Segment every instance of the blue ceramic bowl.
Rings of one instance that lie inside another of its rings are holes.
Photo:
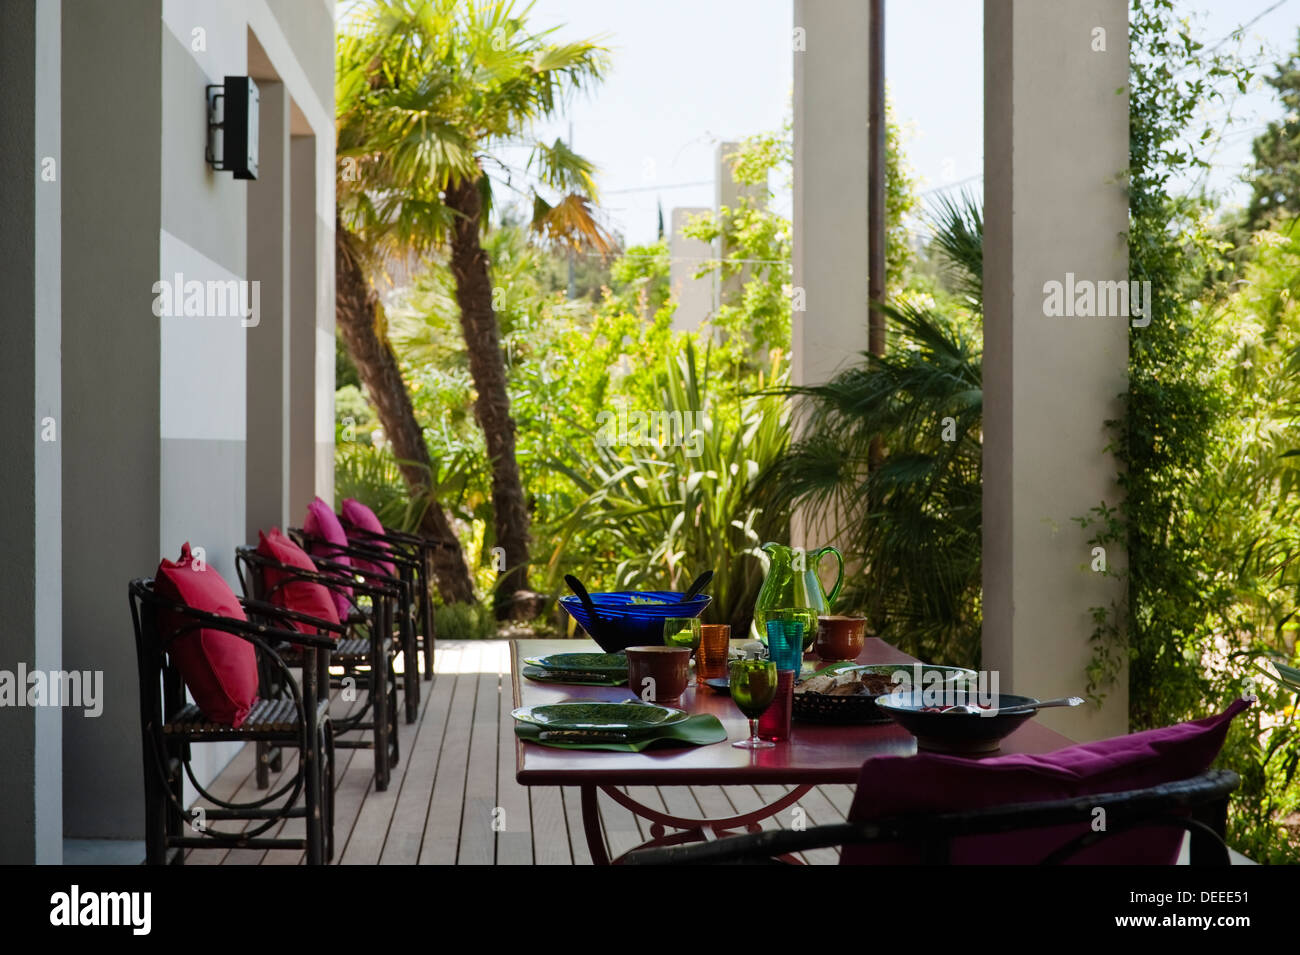
[[[579,599],[572,595],[561,596],[559,603],[606,652],[618,652],[630,646],[647,645],[663,645],[663,621],[668,618],[696,618],[712,603],[709,595],[700,595],[684,603],[679,592],[641,592],[616,592],[594,593],[590,595],[603,625],[601,639],[592,633],[590,618]],[[655,603],[633,602],[633,599],[659,601]]]

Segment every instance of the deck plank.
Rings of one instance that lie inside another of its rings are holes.
[[[589,848],[587,844],[581,809],[581,796],[579,787],[562,787],[561,792],[565,815],[568,825],[568,838],[574,865],[591,865],[592,861]]]
[[[558,790],[551,788],[544,792],[539,789],[534,800],[528,789],[517,782],[514,724],[511,714],[513,706],[509,645],[503,642],[497,657],[500,680],[497,704],[497,761],[496,772],[497,804],[503,812],[503,828],[496,833],[496,865],[569,864],[568,837]],[[534,829],[538,821],[542,825],[545,863],[536,854],[537,847]]]
[[[480,670],[478,674],[462,805],[457,865],[494,865],[497,836],[496,827],[502,824],[509,825],[509,818],[501,819],[496,790],[497,777],[500,707],[499,643],[480,647]]]
[[[380,856],[380,864],[416,864],[419,860],[439,758],[444,742],[451,702],[461,666],[464,646],[446,641],[438,641],[434,653],[435,681],[424,684],[429,702],[423,712],[419,727],[418,746],[413,746],[409,756],[410,764],[394,809],[387,838]]]
[[[337,861],[341,864],[379,865],[388,836],[393,815],[416,752],[420,749],[424,714],[430,703],[429,694],[422,692],[415,723],[409,726],[405,722],[405,706],[404,693],[399,694],[399,734],[400,758],[397,766],[393,768],[388,789],[381,792],[371,787],[367,789],[357,813],[344,851]],[[357,757],[368,756],[369,751],[353,750]]]
[[[419,864],[455,864],[458,855],[470,737],[474,716],[475,698],[479,682],[475,675],[480,672],[482,645],[469,644],[460,658],[460,671],[453,690],[447,725],[439,758],[419,858]]]

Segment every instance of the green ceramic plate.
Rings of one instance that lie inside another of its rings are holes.
[[[573,653],[557,653],[535,658],[526,658],[524,663],[550,670],[593,673],[625,673],[629,669],[626,654],[591,653],[577,652]]]
[[[623,732],[632,734],[649,732],[688,719],[688,714],[678,709],[650,704],[589,702],[574,702],[537,705],[515,709],[511,714],[515,719],[550,730]]]

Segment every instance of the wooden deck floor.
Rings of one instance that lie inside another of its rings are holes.
[[[401,759],[387,792],[373,790],[373,754],[366,750],[337,750],[335,861],[341,864],[590,864],[576,787],[521,787],[516,781],[508,642],[502,641],[439,641],[435,654],[436,681],[423,684],[420,719],[412,725],[400,724]],[[630,794],[644,804],[688,817],[720,817],[774,801],[787,787],[708,787],[632,787]],[[648,824],[602,795],[602,819],[611,855],[617,855],[649,838]],[[832,784],[814,789],[800,803],[808,826],[843,820],[852,799],[852,787]],[[208,789],[218,798],[251,797],[254,789],[254,748],[245,746]],[[302,864],[300,851],[213,850],[192,851],[189,864]],[[805,860],[812,864],[833,864],[839,860],[835,850],[819,850]],[[789,810],[764,826],[790,825],[794,818]],[[342,715],[350,705],[335,699],[335,712]],[[287,755],[282,775],[293,771],[293,759]],[[286,825],[302,827],[297,819]]]

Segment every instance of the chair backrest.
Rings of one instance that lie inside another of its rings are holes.
[[[849,820],[860,823],[911,815],[957,814],[1014,805],[1132,792],[1175,783],[1203,774],[1218,755],[1232,719],[1251,703],[1240,699],[1221,714],[1206,719],[1064,748],[1053,753],[972,759],[931,754],[868,760],[863,766]],[[1036,863],[1052,850],[1089,831],[1088,821],[1048,828],[954,837],[950,857],[956,863]],[[1167,828],[1136,831],[1102,842],[1069,860],[1082,864],[1169,864],[1178,852],[1183,833]],[[904,864],[921,861],[922,848],[910,841],[847,847],[841,858],[844,864]]]
[[[163,607],[179,610],[179,606],[155,594],[153,578],[140,578],[131,581],[128,588],[136,646],[142,732],[161,735],[164,710],[173,711],[183,705],[185,697],[184,684],[178,669],[166,653],[158,624],[158,613]]]

